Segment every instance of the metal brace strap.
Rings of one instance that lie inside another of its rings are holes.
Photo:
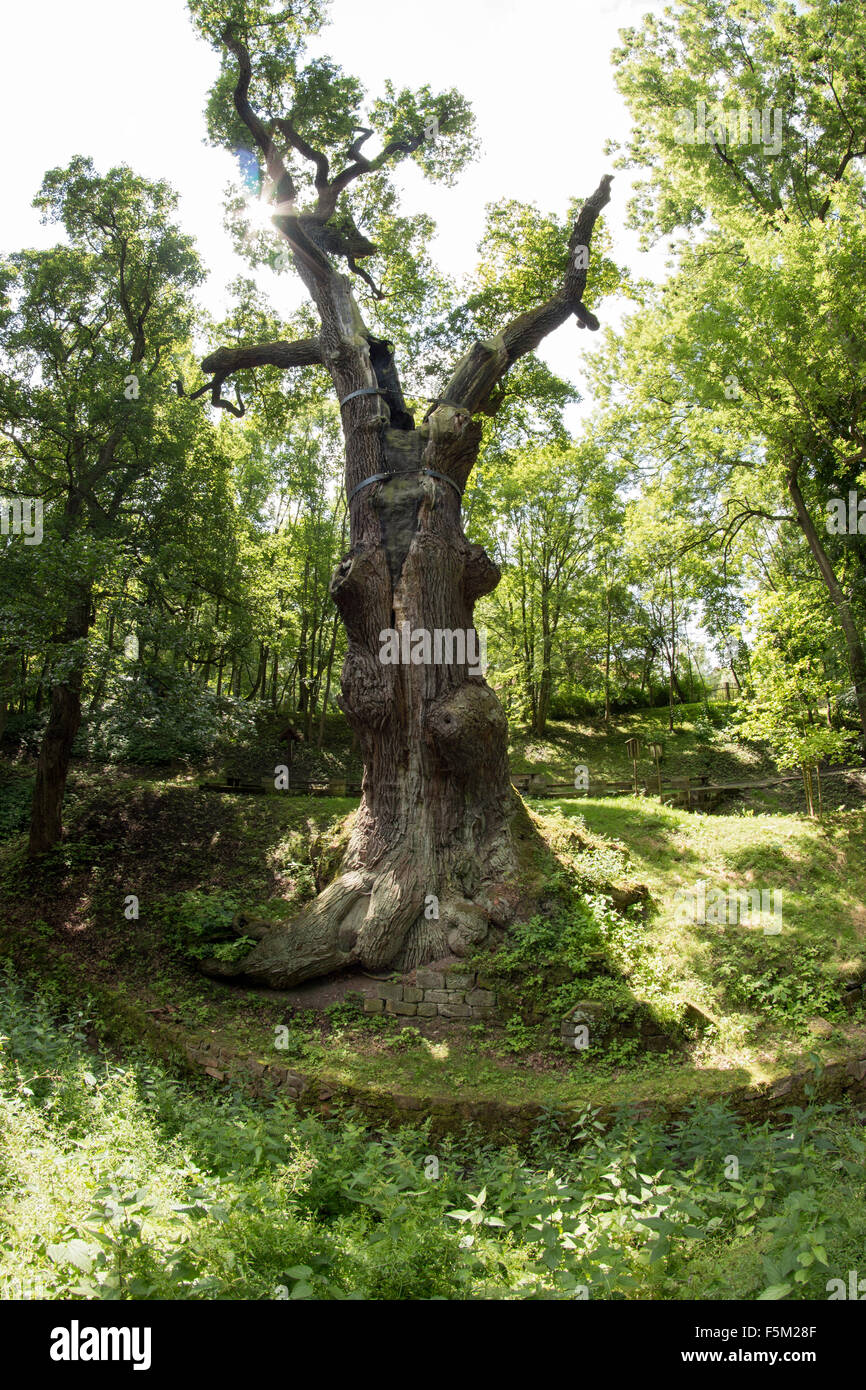
[[[462,502],[463,493],[458,485],[449,477],[435,470],[423,468],[410,470],[404,473],[380,473],[373,475],[359,483],[348,496],[347,503],[351,503],[355,495],[364,488],[376,482],[388,480],[395,477],[409,476],[415,473],[436,478],[449,484],[454,490]]]
[[[385,392],[378,388],[364,388],[354,391],[348,395],[339,402],[340,408],[345,405],[348,401],[358,397],[373,395],[385,396]]]

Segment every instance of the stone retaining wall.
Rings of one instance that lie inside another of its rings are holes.
[[[460,1132],[471,1122],[493,1138],[527,1138],[549,1107],[533,1101],[513,1102],[492,1099],[470,1101],[443,1095],[410,1095],[335,1081],[330,1084],[314,1077],[293,1072],[276,1063],[261,1063],[248,1056],[241,1056],[208,1040],[177,1040],[191,1065],[215,1080],[239,1083],[255,1096],[282,1094],[297,1102],[302,1111],[312,1110],[328,1115],[334,1106],[356,1106],[374,1122],[389,1124],[411,1123],[421,1116],[431,1119],[431,1137]],[[760,1122],[795,1104],[806,1104],[816,1090],[820,1100],[836,1100],[846,1097],[856,1104],[866,1105],[866,1057],[831,1063],[824,1067],[817,1088],[813,1072],[792,1073],[770,1084],[733,1087],[713,1100],[726,1100],[745,1119]],[[677,1103],[643,1097],[629,1105],[635,1116],[653,1117],[665,1122],[683,1117],[688,1100],[684,1097]],[[595,1111],[595,1119],[606,1126],[612,1123],[622,1107],[604,1106]],[[558,1108],[567,1116],[582,1111],[583,1103],[564,1103]]]
[[[369,1014],[382,1013],[408,1017],[471,1020],[495,1020],[497,1016],[495,992],[479,986],[478,974],[460,966],[437,969],[419,968],[404,977],[403,981],[378,983],[373,997],[364,998],[364,1011]]]

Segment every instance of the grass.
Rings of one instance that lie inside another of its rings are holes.
[[[793,977],[804,973],[808,961],[818,959],[826,981],[835,983],[862,970],[866,952],[866,810],[835,812],[819,822],[794,815],[697,815],[639,798],[559,802],[561,817],[625,848],[634,873],[648,886],[654,909],[645,963],[636,971],[649,989],[654,970],[665,964],[684,990],[722,1017],[726,1001],[726,968],[733,960],[744,967],[774,961],[783,952],[786,971]],[[676,891],[693,888],[699,879],[720,890],[765,889],[782,893],[782,938],[765,937],[760,928],[683,923]],[[809,1011],[775,1008],[766,991],[757,990],[751,1005],[761,1011],[770,1034],[776,1023],[803,1021]],[[826,1011],[841,1023],[832,988],[826,998],[816,985],[813,1012]],[[537,805],[550,812],[549,801]]]
[[[71,1010],[56,989],[30,985],[8,967],[0,975],[0,1285],[3,1296],[60,1299],[476,1300],[826,1298],[829,1282],[856,1270],[866,1236],[866,1148],[862,1113],[813,1102],[791,1113],[784,1127],[745,1125],[721,1105],[699,1105],[667,1127],[622,1112],[606,1133],[589,1110],[571,1117],[547,1113],[525,1147],[487,1145],[470,1127],[462,1136],[431,1140],[425,1125],[380,1134],[350,1115],[328,1121],[298,1115],[286,1101],[260,1102],[230,1090],[219,1093],[179,1078],[135,1045],[116,1061],[97,1047],[105,1022],[85,997]]]
[[[608,724],[598,720],[549,720],[546,733],[541,739],[523,726],[512,727],[509,754],[513,771],[542,773],[557,781],[573,781],[575,763],[587,764],[591,790],[593,779],[618,781],[632,778],[633,766],[626,748],[626,740],[637,736],[643,745],[638,765],[639,781],[647,780],[655,786],[655,764],[646,747],[650,742],[660,742],[664,749],[661,762],[662,779],[711,774],[712,780],[749,780],[776,771],[772,761],[759,745],[738,740],[733,726],[736,704],[700,703],[674,706],[674,733],[668,732],[668,708],[649,709],[613,716]]]
[[[598,782],[632,781],[633,767],[626,748],[627,740],[636,736],[642,745],[637,767],[639,787],[646,787],[652,795],[657,787],[656,766],[648,750],[649,743],[660,742],[664,751],[659,764],[664,787],[685,777],[715,785],[750,785],[778,776],[779,770],[763,745],[740,737],[737,727],[738,704],[714,702],[674,706],[675,729],[669,733],[667,708],[647,710],[612,717],[611,721],[551,720],[543,739],[522,727],[511,728],[509,754],[514,773],[538,773],[553,781],[573,784],[576,765],[583,764],[587,767],[590,793]],[[807,810],[802,782],[797,778],[780,785],[720,793],[714,807],[721,812],[758,811],[805,814]],[[864,804],[863,778],[851,782],[826,769],[822,773],[823,799],[827,809],[855,809]]]
[[[704,1007],[716,1023],[703,1037],[684,1039],[665,1056],[642,1052],[624,1036],[608,1035],[603,1048],[581,1054],[550,1048],[550,1021],[477,1034],[455,1025],[426,1037],[400,1022],[314,1015],[294,1020],[283,999],[216,983],[199,975],[185,950],[190,932],[208,915],[227,919],[240,907],[276,916],[312,894],[316,871],[336,859],[350,799],[209,798],[188,779],[122,778],[106,792],[91,774],[76,778],[72,837],[34,879],[23,867],[20,841],[6,842],[4,874],[5,924],[0,930],[18,959],[26,964],[30,942],[67,974],[70,989],[99,987],[130,1008],[168,1010],[162,1017],[178,1036],[211,1038],[259,1061],[276,1061],[274,1027],[291,1021],[295,1053],[289,1063],[306,1074],[362,1090],[577,1106],[655,1099],[677,1110],[695,1096],[713,1097],[750,1084],[762,1084],[803,1065],[812,1052],[829,1062],[864,1047],[863,1017],[839,1009],[839,981],[863,965],[864,812],[840,812],[821,825],[793,816],[695,816],[640,798],[538,802],[554,875],[591,898],[604,882],[643,881],[651,893],[649,918],[591,908],[588,929],[607,954],[617,977],[584,980],[579,997],[602,997],[612,988],[677,1023],[687,999]],[[783,944],[741,927],[718,928],[678,922],[673,893],[700,877],[720,885],[782,886],[784,897]],[[123,916],[129,893],[139,898],[139,919]],[[166,875],[165,844],[173,844],[170,877]],[[817,1017],[824,1019],[820,1038],[811,1031]]]

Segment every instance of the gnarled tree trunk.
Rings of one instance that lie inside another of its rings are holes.
[[[459,496],[446,481],[409,469],[360,491],[354,513],[355,544],[334,575],[331,586],[350,644],[342,672],[342,707],[360,742],[365,767],[362,799],[340,877],[288,928],[271,932],[241,963],[244,976],[282,987],[357,962],[373,968],[391,964],[410,966],[450,952],[461,954],[510,920],[518,897],[518,857],[512,825],[521,808],[511,785],[507,756],[507,723],[499,701],[469,660],[390,664],[382,634],[395,632],[405,655],[412,655],[406,634],[444,634],[442,656],[459,655],[460,638],[473,655],[473,606],[499,582],[499,571],[480,547],[468,544],[461,527]],[[452,410],[449,427],[437,438],[418,430],[417,447],[426,465],[462,486],[474,460],[480,431]],[[351,475],[385,472],[393,431],[356,434],[380,456],[369,460],[367,446]],[[361,397],[358,414],[374,400]]]

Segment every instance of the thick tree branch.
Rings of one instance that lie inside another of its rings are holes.
[[[245,347],[221,347],[202,361],[202,371],[207,374],[221,374],[224,378],[235,371],[268,365],[284,368],[321,365],[323,361],[319,339],[312,338],[293,342],[280,341]]]
[[[222,385],[229,376],[238,371],[269,365],[286,368],[323,364],[320,341],[314,338],[292,342],[280,341],[247,347],[221,347],[202,361],[202,373],[212,374],[212,380],[190,394],[189,399],[197,399],[210,390],[212,405],[228,410],[240,419],[246,410],[236,387],[237,406],[221,396]],[[178,380],[176,384],[179,396],[185,395],[182,382]]]
[[[512,320],[498,336],[485,343],[477,342],[461,360],[439,399],[442,403],[460,405],[470,412],[481,411],[493,414],[498,401],[490,400],[495,387],[519,358],[536,349],[547,335],[561,325],[573,314],[580,324],[597,330],[599,320],[581,303],[588,275],[585,262],[595,224],[602,210],[610,200],[611,175],[605,175],[594,193],[585,201],[575,222],[569,240],[569,263],[562,285],[546,302]],[[576,253],[579,247],[587,249],[578,266]]]
[[[355,157],[355,162],[340,172],[328,185],[327,197],[324,201],[320,198],[321,208],[330,207],[329,215],[333,210],[340,193],[355,179],[365,173],[378,171],[396,153],[410,154],[420,147],[426,137],[422,134],[418,136],[391,140],[372,161],[355,153],[360,144],[364,142],[372,132],[367,132],[353,144],[350,151]]]
[[[295,208],[297,189],[283,160],[276,149],[271,133],[252,108],[249,97],[252,69],[249,53],[243,42],[234,36],[230,23],[223,31],[223,42],[237,60],[239,72],[233,95],[235,109],[264,156],[268,175],[275,189],[276,205],[273,222],[289,242],[296,256],[322,290],[334,272],[324,250],[330,250],[346,257],[350,269],[364,279],[376,297],[381,299],[383,295],[367,272],[356,264],[356,257],[372,253],[376,248],[361,249],[335,231],[339,244],[324,246],[313,230],[317,225],[324,228],[335,211],[339,196],[349,183],[363,173],[381,168],[395,152],[411,153],[424,142],[425,134],[389,142],[375,159],[367,160],[360,152],[361,146],[373,132],[362,126],[348,153],[355,161],[329,182],[330,165],[327,156],[313,147],[296,129],[288,118],[275,118],[273,123],[292,147],[316,166],[314,185],[318,195],[315,208],[309,213],[299,216]],[[214,383],[214,403],[233,410],[231,404],[218,399],[218,383]]]
[[[350,147],[349,152],[351,159],[358,163],[369,163],[361,153],[361,146],[372,136],[374,132],[372,128],[362,127],[355,127],[360,133]]]
[[[316,165],[315,187],[320,193],[327,188],[330,168],[328,158],[323,154],[315,149],[298,133],[286,118],[276,118],[275,124],[290,144],[294,148],[304,157]]]
[[[248,96],[252,73],[249,54],[245,46],[232,35],[231,27],[227,26],[223,33],[223,40],[238,62],[239,74],[233,96],[236,111],[251,133],[255,142],[264,156],[268,174],[275,187],[279,205],[294,205],[296,194],[295,185],[276,149],[272,137],[251,106]]]
[[[854,137],[852,132],[846,151],[832,179],[831,188],[840,182],[849,164],[855,159],[863,158],[866,154],[866,146],[861,149],[854,149]],[[818,212],[819,221],[825,220],[831,204],[831,194],[829,190]]]
[[[582,296],[586,287],[587,269],[577,267],[575,258],[578,248],[589,248],[594,227],[601,210],[609,201],[612,176],[606,175],[602,179],[597,189],[583,204],[569,239],[569,262],[564,283],[560,290],[545,303],[513,320],[503,332],[502,337],[508,354],[510,366],[520,357],[534,350],[548,334],[563,323],[573,313],[580,323],[594,330],[598,328],[598,319],[582,304]]]

